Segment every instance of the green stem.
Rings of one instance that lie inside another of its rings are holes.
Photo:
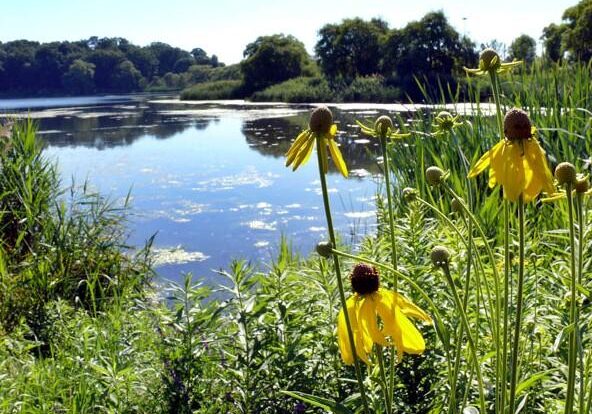
[[[519,262],[517,288],[516,307],[516,313],[514,327],[514,332],[512,346],[510,389],[509,405],[510,409],[509,413],[514,413],[516,404],[515,400],[516,396],[516,389],[518,374],[518,362],[520,343],[520,338],[522,318],[523,298],[524,272],[524,254],[525,243],[524,220],[524,204],[522,194],[518,201],[519,233]]]
[[[507,366],[509,334],[509,329],[510,295],[509,287],[510,277],[510,256],[509,245],[510,233],[509,214],[510,206],[508,201],[504,199],[504,300],[503,319],[502,350],[501,365],[500,392],[498,392],[498,398],[501,392],[500,412],[504,413],[505,411],[507,395]]]
[[[572,183],[566,183],[566,196],[568,204],[568,220],[570,240],[571,258],[570,262],[571,280],[571,287],[569,319],[569,323],[572,327],[569,337],[568,368],[567,388],[565,412],[567,414],[573,413],[574,404],[577,356],[577,332],[578,328],[576,324],[576,309],[577,287],[576,260],[574,223],[573,208]]]
[[[486,408],[484,392],[484,388],[480,364],[479,360],[477,357],[476,347],[470,329],[467,318],[453,280],[447,262],[442,267],[446,279],[453,296],[454,301],[461,317],[461,321],[466,331],[466,334],[470,347],[471,354],[476,372],[477,378],[479,385],[479,396],[481,413],[487,413]]]
[[[583,256],[584,234],[584,226],[585,226],[583,210],[583,194],[578,192],[576,196],[577,215],[578,225],[578,277],[577,275],[578,285],[581,285],[583,280]],[[579,321],[580,309],[578,301],[576,312],[576,323],[578,344],[577,345],[579,357],[580,378],[579,389],[579,413],[583,414],[585,405],[585,387],[584,352],[582,340],[582,334]]]
[[[388,386],[387,381],[384,364],[383,355],[383,350],[382,346],[378,345],[376,347],[376,354],[379,366],[380,375],[381,379],[381,386],[383,393],[385,401],[386,409],[387,414],[392,414],[392,407],[390,389]]]
[[[365,413],[369,414],[370,412],[365,392],[360,364],[356,351],[353,333],[347,307],[340,267],[339,258],[336,254],[333,254],[333,258],[341,304],[344,313],[350,347],[353,356],[356,375],[360,393]],[[318,164],[324,207],[330,239],[332,246],[336,246],[336,240],[331,213],[325,174],[322,167],[323,163],[321,145],[325,144],[322,138],[317,137],[317,152]]]
[[[384,173],[387,197],[387,201],[389,221],[389,227],[391,246],[391,260],[392,266],[395,270],[398,268],[397,245],[395,235],[394,214],[393,212],[390,176],[389,158],[387,148],[386,137],[380,137],[380,142],[383,158]],[[392,354],[390,359],[389,382],[389,389],[390,401],[394,393],[395,351],[392,347]],[[398,290],[398,277],[395,272],[393,275],[393,289],[396,293]]]

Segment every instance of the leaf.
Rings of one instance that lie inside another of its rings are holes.
[[[546,370],[548,371],[541,372],[533,375],[529,378],[518,385],[516,391],[516,395],[518,396],[523,392],[534,385],[538,382],[543,380],[547,378],[551,372],[555,371],[553,370]]]
[[[331,411],[332,413],[339,414],[353,414],[351,411],[342,405],[334,401],[324,398],[300,392],[294,391],[286,391],[282,390],[281,393],[290,396],[299,400],[320,408]]]

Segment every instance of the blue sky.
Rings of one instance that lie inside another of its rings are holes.
[[[567,7],[577,4],[578,0],[449,0],[445,2],[440,0],[389,1],[383,0],[302,0],[298,1],[266,0],[95,0],[0,0],[0,41],[23,39],[42,41],[86,39],[91,36],[120,36],[142,46],[154,41],[161,41],[189,50],[199,46],[211,54],[217,54],[221,61],[228,64],[240,61],[245,46],[259,36],[277,33],[292,34],[302,41],[312,54],[317,32],[325,23],[336,23],[345,18],[358,16],[363,18],[382,17],[392,27],[402,28],[407,22],[420,19],[426,12],[443,9],[450,22],[461,33],[465,33],[478,43],[496,39],[508,44],[523,32],[538,40],[544,27],[552,22],[559,23],[563,12]]]

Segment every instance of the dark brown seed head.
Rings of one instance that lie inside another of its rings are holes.
[[[353,291],[362,295],[375,292],[378,290],[380,282],[380,277],[376,268],[372,266],[362,263],[357,263],[350,275],[350,279]]]
[[[327,106],[321,106],[314,109],[311,114],[309,123],[309,127],[312,132],[319,134],[324,134],[328,133],[333,123],[333,117],[331,112]]]
[[[392,120],[389,116],[383,115],[378,118],[375,123],[375,131],[381,136],[386,136],[389,130],[393,130],[394,126]]]
[[[504,133],[506,138],[510,140],[518,140],[531,138],[532,134],[532,125],[528,115],[525,111],[517,108],[513,108],[506,113],[504,120]]]
[[[450,256],[450,252],[446,247],[442,246],[436,246],[432,249],[430,257],[432,262],[435,267],[442,267],[449,264]]]

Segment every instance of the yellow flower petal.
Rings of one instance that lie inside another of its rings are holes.
[[[424,311],[412,302],[400,294],[393,293],[397,298],[397,303],[401,310],[406,316],[413,317],[431,324],[433,323],[432,318]]]
[[[286,154],[287,159],[286,160],[286,166],[290,166],[301,152],[306,147],[310,140],[314,140],[312,135],[308,129],[298,136]]]
[[[518,200],[523,191],[525,183],[525,175],[522,157],[522,147],[517,143],[511,143],[503,146],[500,156],[502,160],[503,164],[500,172],[496,171],[496,176],[503,188],[504,198],[514,202]]]
[[[468,174],[468,178],[474,178],[482,172],[489,166],[490,166],[491,160],[496,154],[504,145],[504,141],[502,140],[493,147],[483,155],[471,169]]]
[[[337,131],[337,126],[336,124],[332,124],[329,131],[329,134],[333,139],[336,135]]]
[[[379,292],[366,295],[365,296],[360,307],[360,324],[365,332],[365,334],[369,336],[373,342],[383,346],[387,346],[389,345],[385,337],[378,327],[377,320],[377,303]]]
[[[328,158],[327,149],[325,144],[324,142],[318,147],[320,148],[322,169],[323,173],[326,174],[328,173]],[[327,138],[319,138],[324,140]]]
[[[303,145],[301,150],[295,157],[293,161],[293,170],[295,171],[300,165],[304,165],[309,159],[312,152],[315,141],[314,137],[311,133],[308,140],[305,145]]]
[[[403,351],[407,353],[416,354],[422,354],[425,350],[425,342],[423,337],[421,334],[413,324],[404,314],[399,307],[395,307],[395,318],[397,326],[401,333]]]
[[[334,139],[328,139],[329,148],[333,161],[337,168],[344,177],[348,178],[348,172],[347,167],[343,159],[341,152]]]
[[[349,365],[355,364],[348,337],[347,327],[345,319],[345,313],[342,308],[338,317],[338,325],[337,329],[338,335],[338,344],[343,362]],[[356,300],[355,296],[351,296],[346,302],[346,308],[347,306],[351,326],[352,324],[352,331],[357,330],[357,319],[355,319],[355,304]]]
[[[552,174],[548,166],[545,153],[538,141],[534,138],[533,138],[525,142],[525,151],[527,154],[531,167],[541,182],[542,190],[548,194],[552,194],[556,192]]]

